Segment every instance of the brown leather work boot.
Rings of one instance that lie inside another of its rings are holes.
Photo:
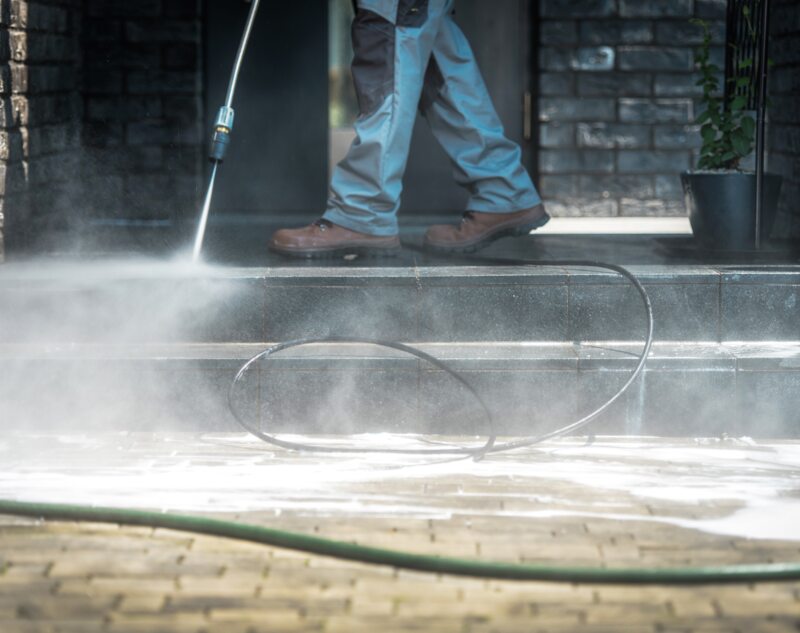
[[[505,237],[514,237],[528,235],[532,230],[542,227],[551,219],[542,204],[532,208],[512,213],[500,213],[466,212],[460,225],[436,225],[429,228],[425,235],[423,245],[426,250],[449,253],[469,253],[477,251],[487,246],[496,240]]]
[[[354,255],[396,255],[401,249],[399,236],[375,236],[350,230],[323,219],[321,219],[308,226],[297,229],[281,229],[274,234],[268,245],[269,250],[283,255],[306,258],[331,257]]]

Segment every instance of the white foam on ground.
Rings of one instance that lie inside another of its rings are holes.
[[[551,443],[535,451],[497,455],[477,463],[468,459],[387,455],[353,456],[298,455],[274,450],[252,438],[235,435],[195,437],[165,437],[133,441],[126,435],[102,437],[6,438],[0,446],[0,497],[7,499],[157,509],[166,511],[239,513],[296,511],[317,516],[394,516],[444,519],[456,513],[542,519],[570,516],[604,520],[657,522],[722,535],[759,539],[800,540],[800,443],[757,444],[749,440],[714,444],[641,440],[604,441],[587,447],[572,439]],[[414,437],[376,435],[340,439],[332,443],[393,448],[431,448]],[[436,495],[409,494],[423,486],[461,482],[467,491]],[[471,492],[470,485],[496,481],[503,500],[526,502],[498,513],[498,505],[486,485]],[[692,508],[714,507],[708,518],[694,518]],[[658,515],[641,514],[642,503],[662,509]],[[575,487],[590,492],[571,499]]]

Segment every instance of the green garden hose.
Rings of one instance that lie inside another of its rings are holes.
[[[680,568],[601,568],[497,563],[417,554],[358,545],[254,525],[202,517],[132,510],[53,504],[31,503],[0,500],[0,515],[12,515],[64,521],[107,523],[168,529],[251,542],[349,561],[431,573],[500,580],[629,585],[674,585],[800,581],[800,563],[788,563],[736,566]]]

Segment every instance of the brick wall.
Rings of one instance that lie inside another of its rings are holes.
[[[85,58],[83,91],[85,107],[83,143],[87,153],[84,169],[84,181],[87,186],[87,210],[90,220],[101,223],[116,220],[172,224],[196,210],[203,169],[202,35],[201,0],[86,0],[83,47]]]
[[[684,215],[678,173],[693,166],[699,138],[692,123],[696,115],[695,101],[699,93],[694,72],[693,50],[701,40],[701,31],[688,22],[694,16],[712,21],[717,63],[722,67],[726,2],[720,0],[540,0],[541,47],[540,52],[540,185],[551,212],[563,216],[611,216]]]
[[[3,244],[8,242],[9,248],[24,248],[44,228],[58,228],[66,224],[75,199],[79,146],[78,132],[81,109],[79,90],[79,64],[80,0],[0,0],[0,103],[2,110],[0,121],[0,248],[0,260],[4,255]]]
[[[779,219],[773,235],[800,237],[800,8],[795,0],[773,0],[773,11],[771,23],[770,56],[774,63],[771,76],[770,143],[769,170],[781,174],[784,178]]]

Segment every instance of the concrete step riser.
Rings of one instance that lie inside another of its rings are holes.
[[[152,278],[102,276],[88,281],[0,278],[0,342],[102,343],[231,342],[279,341],[311,336],[367,336],[412,342],[640,340],[644,333],[644,311],[636,290],[612,275],[554,269],[450,269],[357,269],[324,275],[301,269],[288,272],[241,271],[203,278],[192,277]],[[709,269],[655,271],[645,267],[636,270],[650,293],[654,305],[657,341],[800,341],[800,273],[726,272]]]
[[[10,427],[39,428],[93,428],[135,430],[170,429],[228,431],[237,429],[225,405],[227,389],[242,359],[197,359],[79,360],[66,358],[57,360],[5,359],[0,368],[6,379],[0,383],[0,418]],[[265,427],[296,433],[388,432],[485,433],[485,421],[475,400],[448,375],[412,358],[323,358],[309,356],[274,360],[252,371],[235,397],[249,419],[260,419]],[[591,428],[597,433],[714,436],[724,433],[760,437],[797,437],[800,432],[798,397],[800,390],[800,351],[782,357],[755,356],[732,359],[718,353],[674,358],[667,353],[652,360],[641,384]],[[457,358],[451,362],[474,385],[494,414],[499,433],[524,434],[550,429],[575,420],[598,406],[626,380],[636,361],[626,354],[585,354],[576,359],[565,355],[524,359]]]

